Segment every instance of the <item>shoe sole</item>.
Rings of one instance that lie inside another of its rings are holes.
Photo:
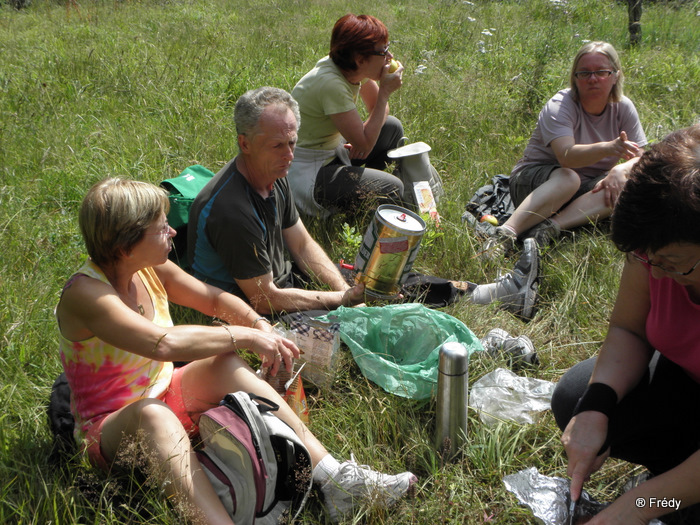
[[[526,282],[526,290],[522,309],[520,314],[524,319],[529,320],[533,317],[538,290],[539,272],[539,248],[537,242],[532,238],[528,238],[523,241],[525,249],[526,251],[528,248],[528,244],[532,244],[534,249],[534,254],[531,271],[529,272],[527,281]]]

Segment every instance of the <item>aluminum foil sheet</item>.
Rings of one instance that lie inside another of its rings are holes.
[[[510,475],[505,476],[503,480],[506,488],[516,496],[520,503],[530,508],[537,519],[545,525],[567,525],[571,523],[579,525],[585,523],[610,504],[608,503],[600,503],[592,499],[584,489],[575,507],[574,518],[570,521],[569,511],[570,497],[569,489],[570,483],[566,479],[541,475],[535,466]],[[657,519],[651,521],[648,525],[664,525]]]
[[[531,424],[538,413],[550,409],[551,405],[551,399],[555,384],[551,382],[532,378],[520,377],[509,370],[502,368],[498,368],[482,377],[472,385],[469,401],[470,406],[479,412],[481,421],[488,425],[493,425],[503,420],[510,420],[520,423]]]

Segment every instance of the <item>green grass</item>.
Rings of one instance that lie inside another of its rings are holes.
[[[88,1],[69,8],[64,1],[36,0],[20,11],[0,1],[0,404],[0,523],[177,523],[177,517],[156,491],[133,476],[106,479],[81,463],[61,470],[47,463],[51,443],[44,414],[51,383],[60,370],[53,310],[63,283],[85,256],[77,230],[77,208],[89,185],[106,176],[124,175],[157,183],[196,162],[216,171],[236,153],[231,111],[236,100],[248,88],[269,84],[288,89],[326,52],[332,23],[349,10],[376,15],[390,27],[392,50],[405,66],[404,86],[391,100],[392,112],[401,119],[410,139],[431,144],[431,160],[443,176],[450,200],[441,204],[443,231],[422,249],[416,267],[428,273],[481,282],[493,280],[498,270],[473,258],[478,242],[459,223],[465,203],[476,189],[496,173],[508,173],[523,150],[542,104],[566,83],[571,59],[584,40],[604,39],[613,43],[620,53],[627,78],[625,91],[635,102],[649,140],[658,140],[671,130],[691,124],[699,116],[700,50],[697,35],[699,2],[645,2],[642,43],[632,50],[627,43],[627,14],[624,2],[592,0],[526,1],[388,0],[384,2],[324,0],[216,0]],[[545,412],[535,425],[504,424],[487,429],[473,413],[465,457],[457,463],[444,463],[432,444],[435,401],[420,403],[391,396],[366,380],[346,354],[337,380],[328,391],[309,390],[312,430],[341,459],[354,452],[358,460],[384,470],[411,469],[421,477],[416,495],[386,512],[373,511],[362,519],[371,523],[535,523],[504,488],[502,477],[533,465],[547,475],[565,476],[566,465],[552,416]],[[527,325],[492,306],[457,304],[447,309],[480,336],[496,326],[532,337],[543,364],[529,376],[555,381],[574,363],[593,354],[603,338],[616,291],[622,259],[601,232],[584,230],[544,254],[541,306],[535,319]],[[355,259],[354,234],[338,218],[325,226],[309,225],[334,258]],[[586,486],[601,500],[612,500],[633,467],[610,461]],[[314,496],[303,514],[302,523],[326,523],[320,500]],[[506,362],[480,359],[471,364],[470,381]]]

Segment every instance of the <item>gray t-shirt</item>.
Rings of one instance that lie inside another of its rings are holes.
[[[298,223],[299,216],[286,178],[276,180],[269,197],[265,199],[253,189],[236,167],[236,159],[233,159],[213,177],[197,196],[191,208],[188,229],[188,255],[195,276],[204,281],[247,299],[236,283],[236,279],[244,280],[272,273],[274,283],[280,287],[286,287],[291,278],[292,263],[285,257],[285,247],[282,231]]]
[[[619,103],[609,103],[601,115],[591,115],[584,111],[580,103],[574,101],[571,95],[569,88],[560,91],[548,101],[540,113],[537,124],[523,155],[511,172],[511,176],[517,173],[524,167],[530,165],[548,164],[559,165],[558,161],[551,146],[553,140],[560,137],[570,136],[574,138],[575,144],[590,144],[612,140],[618,137],[623,130],[627,133],[628,140],[642,147],[648,144],[634,104],[624,95]],[[604,174],[620,161],[619,157],[609,156],[592,165],[574,169],[582,180],[594,178]]]

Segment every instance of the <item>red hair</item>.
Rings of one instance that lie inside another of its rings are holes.
[[[376,49],[377,44],[388,44],[388,31],[385,25],[376,18],[370,15],[356,15],[349,13],[338,20],[335,24],[332,32],[329,56],[338,67],[344,70],[353,71],[357,69],[355,59],[357,55],[371,55]]]

